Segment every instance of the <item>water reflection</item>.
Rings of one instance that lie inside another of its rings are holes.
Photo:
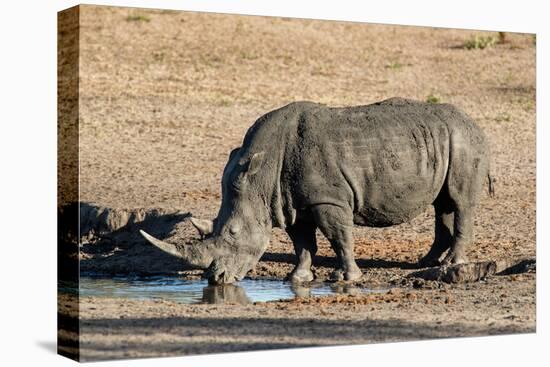
[[[290,293],[286,292],[284,287],[277,287],[273,288],[263,287],[259,289],[254,288],[249,290],[252,294],[252,297],[256,300],[262,296],[268,300],[285,299],[298,297],[303,298],[333,294],[355,295],[359,295],[367,290],[350,284],[344,284],[334,283],[330,284],[320,283],[308,283],[302,284],[296,283],[284,284],[289,286]],[[217,304],[248,304],[254,302],[247,294],[245,288],[235,284],[229,284],[225,285],[207,286],[203,288],[202,303]],[[268,281],[274,283],[277,281]],[[288,297],[291,293],[292,297]]]
[[[291,289],[295,296],[296,297],[306,298],[311,296],[311,290],[312,288],[308,285],[306,285],[298,283],[292,283],[291,285]]]
[[[248,297],[243,287],[231,284],[226,285],[208,286],[203,288],[202,302],[210,304],[222,304],[226,303],[231,304],[248,304],[252,302]]]
[[[334,293],[340,294],[351,295],[358,295],[362,293],[364,293],[363,292],[362,288],[349,284],[334,283],[330,285]]]
[[[79,289],[80,296],[106,297],[144,300],[145,299],[162,299],[181,303],[242,304],[257,302],[291,299],[299,297],[321,296],[339,294],[358,294],[372,292],[371,290],[346,284],[315,282],[307,284],[293,284],[289,282],[274,280],[259,280],[245,279],[236,284],[209,286],[205,280],[189,280],[176,277],[165,276],[149,277],[120,277],[106,278],[88,276],[80,278]],[[60,289],[68,292],[77,290],[70,287],[61,285]]]
[[[330,292],[326,292],[324,288],[328,285],[325,284],[313,283],[306,283],[304,284],[296,283],[291,284],[291,289],[295,296],[305,298],[317,295],[320,295],[318,291],[320,290],[323,294],[328,294],[332,293],[335,294],[358,295],[367,291],[363,288],[362,288],[349,284],[332,283],[327,286],[330,288]]]

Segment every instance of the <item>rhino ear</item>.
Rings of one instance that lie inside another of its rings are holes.
[[[202,238],[203,238],[209,235],[213,232],[213,222],[209,220],[204,220],[192,217],[191,216],[190,220],[193,225],[198,231],[201,237]]]
[[[248,175],[252,175],[256,174],[259,170],[263,162],[264,158],[265,152],[261,152],[253,154],[249,161],[247,169],[247,173]]]
[[[230,161],[238,154],[241,147],[238,147],[234,149],[230,152],[228,161]]]

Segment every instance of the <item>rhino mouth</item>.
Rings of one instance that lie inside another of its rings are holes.
[[[203,277],[207,279],[209,284],[212,285],[230,284],[231,283],[237,282],[243,279],[247,271],[241,271],[237,272],[231,271],[224,265],[222,261],[218,260],[214,260],[204,273]]]
[[[216,285],[229,284],[239,280],[235,279],[235,277],[231,277],[227,275],[226,276],[226,272],[223,272],[217,275],[211,275],[207,273],[203,276],[208,280],[208,285]]]

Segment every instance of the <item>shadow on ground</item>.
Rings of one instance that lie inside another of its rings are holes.
[[[43,349],[50,353],[57,354],[57,345],[56,341],[47,341],[41,340],[43,341],[36,341],[36,345],[37,345]]]
[[[412,269],[416,269],[419,267],[416,263],[400,261],[391,261],[380,259],[363,259],[359,258],[355,261],[360,268],[391,268]],[[261,258],[260,261],[295,264],[296,262],[296,258],[294,254],[266,252]],[[337,262],[336,256],[323,256],[315,255],[313,262],[314,266],[334,267],[338,265]]]
[[[140,228],[156,237],[164,239],[173,234],[177,225],[190,217],[190,213],[168,212],[158,209],[135,209],[129,210],[104,208],[81,202],[81,231],[83,244],[81,250],[80,271],[84,273],[127,274],[153,275],[158,274],[174,274],[180,271],[192,269],[176,258],[163,252],[155,247],[148,244],[139,233]]]
[[[181,242],[183,238],[177,238],[177,232],[183,227],[175,228],[190,218],[190,213],[172,212],[167,212],[160,209],[114,209],[98,207],[88,203],[81,203],[81,233],[83,237],[81,251],[80,270],[84,273],[113,274],[137,274],[142,275],[175,274],[193,269],[184,264],[179,260],[146,243],[139,233],[140,228],[156,237],[172,242]],[[364,269],[377,268],[389,268],[416,269],[416,263],[393,261],[389,261],[381,259],[357,259],[358,266]],[[262,256],[261,261],[294,264],[296,260],[294,254],[267,252]],[[316,256],[314,260],[314,266],[336,267],[336,256]]]
[[[466,336],[463,332],[464,327],[457,325],[439,325],[409,322],[401,320],[322,320],[315,318],[257,318],[235,317],[220,318],[196,317],[168,317],[170,318],[86,319],[81,321],[81,359],[91,360],[197,354],[305,347],[401,341],[451,337],[505,334],[526,332],[515,327],[483,328],[472,327]]]

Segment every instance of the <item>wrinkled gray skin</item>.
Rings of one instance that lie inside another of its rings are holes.
[[[357,280],[363,274],[354,260],[352,226],[386,227],[409,221],[431,205],[435,207],[435,240],[430,250],[420,261],[421,266],[464,263],[466,249],[473,239],[474,209],[479,200],[485,179],[489,177],[489,188],[492,193],[488,143],[483,133],[468,116],[450,104],[430,104],[397,98],[392,99],[365,106],[334,108],[309,102],[297,102],[268,113],[257,120],[247,133],[241,147],[232,151],[222,176],[222,203],[218,214],[213,222],[193,218],[192,222],[201,234],[203,240],[192,245],[172,245],[142,234],[153,244],[197,267],[207,269],[206,276],[212,284],[229,283],[243,278],[256,264],[268,246],[272,227],[284,228],[292,239],[298,263],[289,276],[293,282],[312,281],[312,258],[317,251],[315,232],[318,228],[329,241],[336,254],[339,265],[332,275],[335,280]]]

